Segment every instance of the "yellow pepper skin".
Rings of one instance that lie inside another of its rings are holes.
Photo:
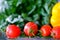
[[[55,4],[52,9],[52,15],[50,21],[50,22],[53,27],[60,26],[60,2],[59,2]]]

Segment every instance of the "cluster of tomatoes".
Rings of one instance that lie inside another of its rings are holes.
[[[27,24],[25,25],[23,30],[25,35],[27,36],[31,36],[31,37],[36,35],[38,32],[39,30],[40,33],[43,37],[50,36],[50,35],[54,38],[60,38],[60,26],[58,26],[51,28],[51,26],[49,25],[44,25],[38,30],[38,28],[37,24],[36,24],[33,22],[27,22],[29,23],[25,23]],[[22,33],[21,28],[19,28],[19,26],[12,24],[13,25],[8,25],[6,29],[6,36],[9,38],[15,38],[21,35]]]

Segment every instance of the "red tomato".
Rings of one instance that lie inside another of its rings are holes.
[[[58,38],[56,39],[60,38],[60,26],[57,26],[53,28],[51,34],[53,35],[50,35],[54,38]]]
[[[40,30],[41,31],[41,35],[44,36],[48,36],[52,33],[51,32],[52,29],[50,25],[43,25]]]
[[[14,38],[18,37],[21,33],[21,31],[19,27],[15,25],[8,25],[8,27],[6,29],[6,36],[9,38]]]
[[[24,33],[28,36],[35,36],[38,30],[38,28],[37,24],[36,24],[33,22],[29,22],[25,25],[24,29]]]

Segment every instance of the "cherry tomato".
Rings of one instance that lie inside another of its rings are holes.
[[[33,22],[30,22],[26,23],[26,24],[24,28],[24,33],[28,36],[35,36],[38,31],[38,27],[37,24],[36,24]]]
[[[60,38],[60,26],[56,26],[58,27],[54,27],[52,30],[51,35],[53,38],[58,38],[56,39]]]
[[[14,25],[8,25],[6,29],[6,36],[9,38],[14,38],[18,37],[21,33],[21,30],[18,26]]]
[[[45,37],[45,36],[49,36],[51,33],[52,28],[51,27],[50,25],[43,25],[40,30],[41,34],[41,35]]]

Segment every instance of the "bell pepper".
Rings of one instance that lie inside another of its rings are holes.
[[[60,2],[59,2],[55,4],[52,9],[52,15],[50,21],[50,22],[53,27],[60,26]]]

